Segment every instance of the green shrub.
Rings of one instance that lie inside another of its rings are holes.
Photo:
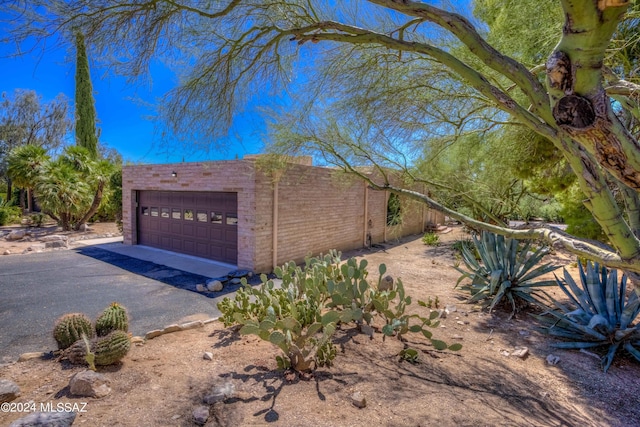
[[[217,305],[222,314],[220,319],[226,326],[241,325],[240,334],[253,334],[279,347],[284,355],[276,357],[279,368],[291,368],[297,371],[308,371],[320,366],[330,366],[337,354],[332,338],[339,324],[370,324],[375,316],[379,316],[386,322],[382,329],[384,336],[400,336],[408,332],[421,332],[438,349],[460,350],[460,344],[449,346],[443,342],[432,338],[432,333],[424,327],[436,327],[438,323],[432,322],[439,314],[433,311],[428,318],[405,314],[406,307],[411,304],[411,298],[406,295],[401,280],[396,280],[390,288],[380,286],[387,267],[380,265],[377,287],[369,284],[366,260],[357,261],[354,257],[341,264],[339,252],[333,251],[323,257],[306,259],[304,267],[297,266],[293,261],[273,271],[283,284],[278,288],[265,275],[261,275],[262,285],[253,289],[243,278],[243,288],[238,290],[234,299],[226,298]]]
[[[18,206],[4,206],[0,208],[0,226],[8,225],[20,222],[22,215],[22,209]]]
[[[569,273],[564,268],[564,280],[556,278],[558,284],[571,302],[566,305],[553,299],[554,307],[545,312],[543,316],[534,316],[545,324],[545,328],[537,328],[544,333],[568,340],[553,344],[556,348],[576,349],[606,347],[608,352],[601,359],[602,368],[606,372],[610,366],[617,351],[621,347],[628,351],[633,357],[640,361],[640,323],[632,324],[640,312],[640,300],[637,291],[631,291],[627,297],[627,276],[623,275],[619,284],[616,270],[609,270],[589,261],[584,268],[582,262],[578,262],[581,286],[579,287]]]
[[[33,214],[29,214],[27,219],[30,226],[35,227],[40,227],[44,224],[48,217],[48,215],[41,213],[31,213]]]
[[[435,233],[431,232],[428,232],[424,234],[422,238],[422,242],[426,245],[431,246],[438,246],[439,244],[439,235]]]
[[[542,293],[540,287],[556,285],[554,280],[537,281],[539,277],[559,267],[549,264],[535,267],[548,252],[548,247],[541,247],[530,253],[531,244],[520,245],[517,239],[506,239],[502,236],[487,232],[483,232],[480,240],[474,236],[474,245],[481,259],[480,264],[474,255],[465,245],[461,245],[462,253],[462,259],[468,271],[458,267],[453,267],[463,275],[456,282],[456,287],[465,279],[470,279],[471,283],[461,288],[471,293],[470,302],[482,302],[492,310],[505,298],[511,303],[512,315],[516,313],[521,305],[528,303],[537,303],[536,294]]]

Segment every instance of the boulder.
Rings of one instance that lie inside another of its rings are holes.
[[[22,229],[11,231],[6,237],[7,240],[12,241],[20,240],[26,237],[28,235],[27,234],[26,230]]]
[[[71,394],[82,397],[91,397],[100,398],[106,396],[111,392],[111,388],[109,386],[109,380],[102,374],[89,370],[76,373],[71,379],[69,385]]]
[[[72,425],[76,417],[76,412],[34,412],[11,423],[8,427],[68,427]]]
[[[20,394],[20,390],[19,386],[12,381],[4,379],[0,379],[0,403],[10,402],[16,399]]]
[[[49,249],[56,248],[66,248],[68,245],[66,241],[60,240],[55,240],[53,241],[48,241],[44,243],[45,247],[45,248]]]

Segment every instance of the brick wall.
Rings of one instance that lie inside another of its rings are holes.
[[[136,228],[135,191],[145,190],[180,191],[205,191],[238,192],[238,266],[245,268],[252,268],[256,261],[256,236],[254,224],[256,223],[255,190],[255,170],[251,161],[238,160],[230,161],[149,165],[135,165],[123,167],[123,232],[125,244],[137,244],[136,237],[137,233]],[[176,172],[177,177],[172,177],[172,172]]]
[[[377,243],[424,231],[424,222],[431,215],[426,206],[401,196],[402,226],[386,227],[388,192],[372,190],[361,180],[332,169],[309,166],[307,162],[289,165],[277,180],[277,237],[274,256],[274,198],[276,186],[272,173],[255,164],[255,159],[233,161],[127,166],[123,167],[123,218],[124,244],[136,244],[135,191],[218,191],[238,193],[238,266],[260,272],[271,272],[274,262],[278,265],[290,260],[302,261],[306,255],[316,255],[334,248],[342,251],[362,247],[369,243]]]

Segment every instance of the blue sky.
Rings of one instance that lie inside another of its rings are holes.
[[[226,152],[206,152],[193,149],[174,148],[168,153],[159,144],[158,138],[154,134],[154,123],[147,118],[153,114],[153,108],[143,106],[153,102],[176,84],[176,80],[172,73],[161,65],[156,65],[152,71],[153,84],[128,84],[123,77],[109,75],[92,63],[91,71],[97,114],[101,131],[100,141],[119,151],[125,160],[137,163],[167,163],[189,161],[230,159],[260,152],[262,148],[261,135],[264,130],[264,123],[256,111],[250,108],[236,117]],[[62,93],[67,97],[72,111],[75,86],[75,54],[70,50],[59,49],[45,52],[37,51],[18,57],[10,57],[14,51],[14,46],[0,44],[0,91],[11,95],[15,89],[34,89],[46,103]]]
[[[152,69],[151,78],[154,84],[129,84],[122,77],[110,75],[93,61],[90,65],[99,127],[101,131],[100,142],[119,151],[126,161],[138,163],[167,163],[185,161],[214,160],[231,159],[261,152],[263,148],[262,136],[265,132],[265,124],[257,110],[260,105],[267,105],[270,101],[267,95],[258,95],[244,111],[237,114],[229,137],[225,139],[226,151],[206,152],[178,144],[168,152],[160,144],[159,138],[154,134],[154,123],[147,118],[153,114],[153,109],[148,106],[177,84],[174,75],[162,65],[155,65]],[[37,50],[19,57],[12,57],[16,47],[0,43],[0,91],[12,94],[15,89],[34,89],[46,103],[61,93],[65,94],[73,111],[75,64],[75,49]],[[459,12],[469,11],[469,0],[454,0],[448,3],[456,6]]]

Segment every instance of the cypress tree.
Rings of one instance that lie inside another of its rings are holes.
[[[86,50],[84,37],[82,33],[76,32],[76,51],[77,55],[76,64],[76,72],[75,81],[76,85],[75,100],[75,127],[76,145],[86,147],[94,158],[98,158],[98,139],[96,131],[96,114],[95,105],[87,55]]]

